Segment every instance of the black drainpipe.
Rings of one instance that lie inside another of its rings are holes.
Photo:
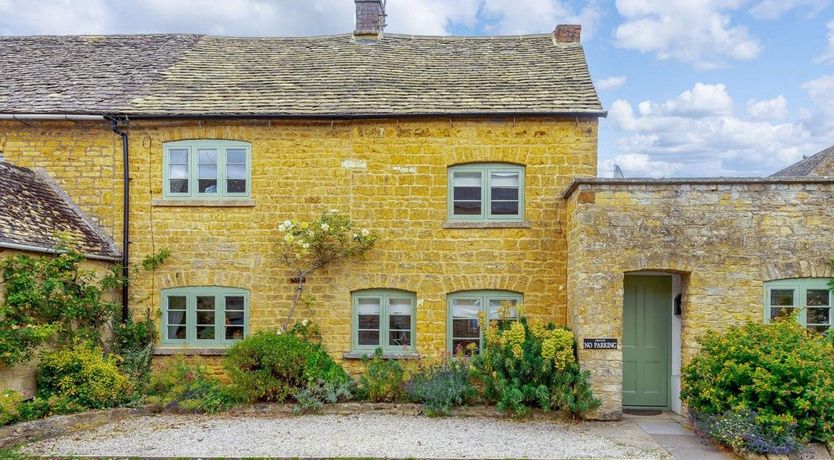
[[[129,289],[128,283],[129,269],[129,217],[130,195],[129,153],[129,141],[128,132],[119,128],[119,119],[114,117],[110,117],[113,132],[120,135],[122,144],[123,178],[123,246],[122,269],[123,284],[122,285],[122,322],[128,321],[129,315],[129,305],[128,301]]]

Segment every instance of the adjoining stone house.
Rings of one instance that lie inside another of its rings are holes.
[[[380,345],[392,359],[436,359],[460,345],[481,343],[477,314],[492,314],[503,301],[523,304],[526,315],[569,325],[578,333],[580,358],[605,406],[594,416],[616,419],[624,406],[679,408],[675,386],[680,361],[690,357],[699,331],[748,319],[765,319],[765,283],[783,278],[821,278],[832,250],[826,198],[830,181],[818,178],[635,182],[597,179],[597,120],[605,115],[588,72],[578,26],[558,26],[552,34],[496,37],[430,37],[383,34],[384,17],[380,0],[357,0],[357,29],[353,34],[299,38],[240,38],[181,35],[78,37],[7,37],[0,44],[0,149],[9,163],[44,169],[123,249],[123,256],[133,264],[165,247],[173,253],[164,266],[135,280],[123,301],[136,314],[149,309],[160,322],[159,354],[217,355],[241,336],[280,326],[292,296],[291,275],[278,258],[276,225],[287,219],[308,220],[329,209],[338,209],[381,236],[367,258],[312,275],[306,282],[317,303],[299,316],[319,323],[328,352],[355,369],[356,359]],[[641,332],[653,326],[664,339],[660,358],[624,332],[638,326],[623,323],[623,312],[636,309],[629,292],[654,286],[651,307],[664,307],[663,322],[640,322]],[[624,276],[649,269],[655,278]],[[680,315],[676,315],[675,290],[681,291]],[[635,375],[653,375],[635,387]],[[785,258],[765,265],[766,254]]]
[[[48,175],[25,168],[0,162],[0,258],[13,257],[24,254],[37,257],[55,253],[55,248],[61,244],[61,237],[73,241],[88,257],[81,265],[82,269],[102,273],[109,270],[113,263],[120,260],[121,254],[113,240],[84,214]],[[33,363],[7,368],[0,362],[0,390],[10,389],[19,391],[28,396],[33,395],[35,390]],[[5,284],[0,281],[0,300],[5,296]]]

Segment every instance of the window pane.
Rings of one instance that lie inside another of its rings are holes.
[[[227,182],[227,192],[232,193],[246,193],[246,180],[236,179],[228,179]]]
[[[455,187],[453,191],[453,200],[475,200],[480,201],[481,197],[481,187]]]
[[[379,315],[381,308],[380,309],[381,302],[381,298],[360,298],[358,301],[358,311],[360,315]]]
[[[186,310],[187,300],[185,296],[168,296],[168,310]]]
[[[215,326],[197,326],[196,331],[197,329],[197,340],[213,340],[215,337]]]
[[[213,179],[199,179],[198,182],[198,193],[217,193],[217,181]]]
[[[829,290],[825,289],[809,289],[807,292],[807,306],[829,306]]]
[[[379,345],[379,330],[367,331],[360,330],[358,333],[358,345]]]
[[[188,164],[188,149],[170,149],[169,152],[169,164]]]
[[[517,314],[516,310],[517,300],[513,299],[489,299],[489,320],[508,319],[513,319],[517,318]]]
[[[452,319],[453,327],[452,336],[455,338],[480,338],[480,333],[478,321],[474,319]]]
[[[807,323],[810,325],[828,325],[830,322],[830,308],[808,308],[807,313]]]
[[[389,346],[411,346],[411,331],[389,331]]]
[[[453,176],[453,187],[475,187],[479,188],[482,186],[481,173],[479,172],[455,172]]]
[[[245,316],[243,311],[226,311],[226,318],[225,322],[226,326],[244,326],[244,320]]]
[[[175,179],[169,181],[170,186],[169,189],[169,193],[188,193],[188,179]]]
[[[452,303],[453,307],[453,318],[466,318],[477,319],[478,314],[481,310],[481,303],[480,299],[454,299]]]
[[[202,165],[202,164],[198,166],[199,178],[204,179],[216,179],[217,175],[217,165]]]
[[[186,339],[186,326],[168,326],[168,339],[179,339],[183,340]]]
[[[360,314],[358,317],[358,329],[379,329],[380,325],[380,319],[378,315],[364,315]]]
[[[454,354],[462,353],[465,355],[473,355],[479,353],[479,340],[463,339],[456,339],[452,341],[452,349]],[[470,347],[474,348],[470,351]]]
[[[243,149],[227,149],[227,164],[246,164],[246,151]]]
[[[492,172],[490,182],[491,187],[495,188],[497,187],[518,188],[520,183],[519,178],[519,172]]]
[[[215,318],[215,313],[212,311],[197,311],[197,323],[200,324],[209,325],[214,324]]]
[[[198,163],[202,165],[203,164],[217,164],[217,151],[214,149],[198,149]]]
[[[231,310],[235,310],[244,311],[244,296],[226,296],[225,299],[226,305],[225,307],[227,311]]]
[[[794,306],[794,291],[791,289],[771,289],[771,305],[776,306]]]
[[[407,330],[411,328],[411,316],[399,315],[390,315],[389,318],[389,329],[394,330]]]
[[[244,338],[244,330],[243,326],[226,326],[225,337],[226,340],[238,340]]]
[[[227,164],[227,178],[234,179],[246,179],[246,169],[245,165]]]
[[[167,321],[169,325],[185,325],[186,321],[186,313],[184,310],[180,310],[170,311],[170,310],[166,313],[168,314]]]
[[[215,296],[197,296],[197,310],[215,310]]]
[[[518,202],[499,202],[493,201],[491,204],[491,214],[496,215],[519,215],[518,207],[519,209]]]
[[[389,298],[389,306],[388,315],[410,315],[412,311],[412,303],[411,299],[407,298]]]
[[[497,188],[493,187],[491,191],[491,198],[493,201],[498,200],[503,200],[514,201],[518,200],[519,194],[519,190],[516,188],[509,189],[507,188]]]
[[[814,325],[812,326],[808,326],[808,329],[816,332],[823,333],[824,333],[829,330],[830,326],[826,325]]]
[[[454,209],[453,211],[455,215],[481,215],[481,201],[473,202],[466,202],[454,201]]]
[[[179,165],[171,164],[169,167],[169,179],[188,179],[188,165]]]
[[[779,307],[773,308],[772,306],[770,317],[772,319],[782,318],[786,318],[793,314],[794,308],[792,307]]]

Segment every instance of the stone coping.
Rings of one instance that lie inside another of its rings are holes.
[[[568,199],[581,185],[624,186],[640,185],[645,186],[692,185],[771,185],[784,184],[788,185],[797,184],[834,184],[834,177],[722,177],[700,178],[589,178],[576,178],[562,194],[562,199]]]
[[[419,353],[397,353],[385,352],[381,355],[383,359],[410,360],[418,360],[421,358]],[[362,359],[366,357],[370,359],[374,356],[374,352],[347,352],[342,355],[342,359]]]
[[[155,347],[153,351],[153,355],[160,356],[185,355],[214,356],[222,356],[226,354],[229,348],[195,348],[179,347],[181,348],[173,347]]]
[[[493,228],[531,228],[532,224],[528,221],[510,221],[504,222],[496,221],[474,222],[469,222],[445,221],[442,226],[445,229],[470,229]]]

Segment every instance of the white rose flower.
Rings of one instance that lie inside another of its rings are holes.
[[[329,213],[334,214],[338,213],[339,212],[338,209],[337,209],[334,208],[329,210]]]
[[[367,237],[370,233],[368,229],[362,229],[361,233],[363,237],[364,236]]]
[[[308,249],[310,248],[310,244],[308,243],[303,243],[302,246],[304,249]]]
[[[291,228],[293,225],[292,221],[290,220],[286,220],[281,224],[286,228]]]
[[[322,225],[321,223],[321,230],[326,231],[328,231],[330,227],[329,226],[327,223],[323,223]]]
[[[283,332],[279,329],[276,331],[276,335],[281,335],[282,333]]]
[[[281,224],[278,226],[278,230],[281,232],[285,232],[287,228],[286,227],[284,224]]]
[[[303,327],[304,326],[307,326],[308,324],[308,319],[304,319],[302,322]]]

